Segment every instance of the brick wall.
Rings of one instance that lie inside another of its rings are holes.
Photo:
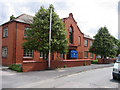
[[[91,64],[91,60],[52,60],[51,63],[51,69],[59,68],[63,68],[64,66],[68,67],[83,66],[86,64],[86,65],[90,65]],[[23,72],[33,71],[42,70],[48,69],[48,64],[47,60],[43,61],[25,61],[27,62],[24,61],[22,65]]]
[[[2,63],[2,26],[0,26],[0,66]]]
[[[16,22],[13,22],[6,24],[2,26],[2,28],[7,27],[8,27],[8,37],[3,38],[2,36],[2,47],[5,47],[3,46],[7,47],[7,57],[3,58],[2,59],[2,65],[9,65],[15,63],[15,41],[16,27]],[[2,35],[3,37],[3,33],[2,31]],[[2,30],[3,32],[3,29]]]
[[[23,72],[34,71],[47,69],[48,68],[48,64],[46,59],[45,61],[25,61],[27,62],[24,61],[22,65],[22,68]]]
[[[116,58],[112,58],[114,59],[103,59],[105,60],[101,59],[98,59],[98,64],[105,64],[114,63],[116,60]]]
[[[71,46],[77,46],[76,51],[78,51],[79,54],[79,51],[82,55],[81,54],[83,60],[84,58],[84,51],[89,51],[90,43],[91,40],[93,43],[93,40],[88,38],[84,38],[84,35],[79,28],[76,21],[75,21],[73,16],[72,13],[70,13],[68,18],[64,18],[65,27],[66,29],[68,41],[69,39],[69,29],[72,25],[73,31],[73,43],[68,45]],[[91,59],[95,60],[95,54],[93,54],[93,58],[90,58],[90,53],[88,53],[88,58],[86,59]],[[88,41],[88,45],[86,48],[84,45],[84,40],[87,39]],[[78,40],[79,35],[81,39],[81,43],[79,45],[79,40],[78,42],[79,38]]]

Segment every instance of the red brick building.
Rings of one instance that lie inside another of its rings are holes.
[[[29,15],[23,14],[16,18],[5,23],[1,25],[2,35],[2,64],[5,65],[9,65],[14,63],[19,64],[23,64],[21,63],[29,61],[33,62],[38,61],[43,61],[42,58],[42,53],[37,52],[33,51],[25,52],[24,51],[21,44],[24,43],[26,35],[25,34],[27,28],[30,28],[30,24],[32,23],[33,19],[33,17]],[[67,33],[67,37],[69,41],[69,53],[65,54],[67,55],[60,54],[55,52],[51,54],[51,59],[54,60],[84,60],[94,60],[95,58],[95,54],[92,54],[88,52],[90,45],[92,45],[93,41],[93,39],[81,32],[81,31],[77,25],[77,23],[74,19],[72,13],[71,14],[70,12],[69,17],[63,19],[63,21],[65,24],[66,29]],[[76,51],[77,51],[77,58],[71,58],[71,54],[73,50]]]

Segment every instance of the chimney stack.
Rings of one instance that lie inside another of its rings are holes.
[[[70,18],[73,18],[73,14],[71,12],[69,15]]]

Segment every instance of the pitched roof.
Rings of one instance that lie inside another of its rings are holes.
[[[33,16],[25,14],[23,14],[19,16],[14,20],[16,21],[24,23],[31,24],[33,21]]]
[[[84,34],[84,38],[93,39],[93,38],[88,35]]]
[[[23,23],[30,24],[33,22],[33,16],[25,14],[23,14],[19,16],[14,19],[10,20],[7,22],[1,25],[1,26],[7,23],[12,22],[14,21]]]
[[[33,22],[33,17],[35,17],[27,14],[23,14],[19,16],[14,19],[7,22],[1,25],[1,26],[5,24],[10,22],[15,21],[23,23],[30,24]],[[77,22],[74,20],[72,12],[71,14],[70,12],[69,17],[65,18],[63,18],[63,20],[69,18],[73,18],[73,19],[77,25]],[[84,38],[92,39],[94,39],[90,37],[90,36],[83,33],[84,34]],[[78,26],[77,26],[81,33],[82,33]]]

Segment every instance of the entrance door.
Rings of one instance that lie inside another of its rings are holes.
[[[69,50],[67,54],[67,59],[70,59],[70,51],[72,50]]]

